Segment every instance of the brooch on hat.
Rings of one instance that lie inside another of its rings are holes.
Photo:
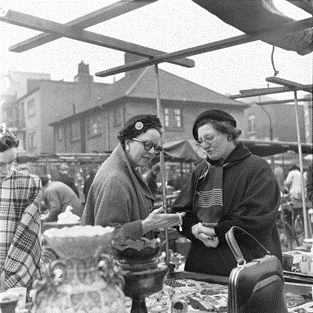
[[[137,123],[136,121],[135,128],[136,130],[140,130],[143,129],[143,125],[144,126],[142,122],[138,121]]]

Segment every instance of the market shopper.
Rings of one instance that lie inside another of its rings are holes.
[[[41,244],[40,240],[41,232],[40,209],[41,193],[41,183],[38,176],[14,170],[11,166],[16,157],[19,142],[15,136],[3,126],[0,126],[0,260],[1,290],[5,290],[13,287],[25,287],[30,288],[34,279],[38,277],[39,273],[39,263],[41,255]]]
[[[233,226],[241,227],[255,237],[273,254],[282,260],[281,248],[276,223],[280,198],[280,190],[274,174],[265,159],[252,154],[244,144],[238,141],[241,132],[237,127],[236,120],[227,112],[220,110],[209,110],[200,114],[195,120],[192,131],[194,139],[203,147],[207,154],[207,158],[198,164],[192,173],[190,179],[179,194],[172,207],[172,212],[185,212],[181,234],[191,240],[191,247],[185,263],[185,270],[227,276],[236,265],[235,259],[225,239],[226,232]],[[247,260],[262,256],[257,248],[246,238],[237,238],[242,251]]]
[[[307,191],[307,197],[310,202],[311,200],[312,206],[313,204],[313,186],[312,179],[313,181],[312,174],[313,176],[312,169],[312,165],[309,165],[307,172],[307,181],[306,185]]]
[[[77,196],[78,198],[79,196],[79,192],[77,186],[76,186],[74,177],[69,174],[69,167],[67,164],[63,163],[59,165],[59,172],[55,181],[59,181],[62,182],[68,186],[74,191]]]
[[[43,201],[48,212],[47,217],[43,220],[46,222],[54,222],[58,220],[58,215],[64,212],[69,205],[73,208],[72,213],[81,217],[82,213],[82,205],[79,199],[75,193],[70,187],[63,183],[59,181],[52,181],[46,176],[41,176],[43,195]]]
[[[155,198],[157,195],[161,195],[162,192],[157,183],[157,177],[160,172],[160,166],[157,164],[152,167],[152,168],[147,174],[145,178],[146,179],[144,179],[150,190],[154,196]]]
[[[301,202],[302,198],[301,178],[301,174],[299,166],[295,164],[291,164],[287,177],[285,181],[285,186],[286,190],[289,194],[291,200],[295,202]]]
[[[285,191],[284,178],[283,168],[280,166],[279,166],[275,168],[274,172],[280,189],[281,193],[281,195],[283,195]]]
[[[97,172],[97,170],[95,169],[91,169],[88,174],[84,182],[83,193],[84,193],[85,201],[86,201],[88,196],[89,190],[94,179]]]
[[[116,228],[116,236],[127,237],[137,239],[144,236],[150,239],[155,237],[154,230],[161,228],[174,226],[180,224],[181,214],[165,214],[163,207],[153,210],[154,197],[150,190],[142,178],[139,169],[148,165],[149,163],[162,149],[159,144],[163,130],[162,126],[158,117],[154,115],[136,115],[130,119],[119,133],[118,137],[119,143],[109,157],[100,167],[89,191],[87,200],[82,218],[82,225],[91,225],[112,226]]]

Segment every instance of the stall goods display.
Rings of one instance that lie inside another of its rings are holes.
[[[188,312],[214,312],[216,313],[227,312],[228,290],[228,286],[226,285],[215,284],[187,279],[166,279],[163,290],[146,298],[146,304],[149,313],[170,313],[172,304],[180,300],[188,305]],[[286,299],[289,313],[313,313],[313,302],[307,297],[305,297],[288,292],[286,292]],[[131,299],[126,297],[126,312],[129,313],[131,306]]]
[[[171,312],[171,307],[173,303],[180,301],[183,303],[187,303],[188,307],[188,311],[190,310],[214,312],[227,312],[227,295],[228,289],[226,285],[213,284],[187,279],[166,279],[163,290],[146,298],[146,303],[149,313],[166,313]],[[130,313],[131,299],[127,299],[126,306]]]

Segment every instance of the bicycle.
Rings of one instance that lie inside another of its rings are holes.
[[[302,204],[296,204],[292,201],[290,199],[289,195],[283,195],[280,207],[279,208],[279,213],[277,221],[277,226],[280,240],[283,252],[292,250],[302,245],[305,237],[304,224],[303,217]]]

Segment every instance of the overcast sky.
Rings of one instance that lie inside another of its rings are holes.
[[[189,0],[161,0],[113,19],[91,27],[87,30],[167,52],[171,52],[243,34],[239,31],[227,24]],[[52,80],[59,80],[72,81],[77,72],[78,63],[83,61],[89,65],[91,74],[124,64],[124,54],[118,51],[64,38],[49,43],[22,53],[9,52],[8,48],[13,45],[38,34],[39,32],[6,23],[0,21],[1,57],[1,74],[5,74],[10,70],[51,74]],[[195,67],[191,69],[165,63],[159,65],[160,68],[199,84],[222,94],[238,94],[241,89],[262,88],[267,86],[266,77],[274,76],[274,70],[271,63],[271,45],[259,41],[190,57],[195,61]],[[1,1],[2,7],[29,14],[57,22],[64,23],[101,8],[115,1],[107,0],[87,2],[71,1],[50,2],[46,1],[34,2],[21,1]],[[275,66],[279,72],[278,77],[294,81],[303,84],[312,84],[312,53],[303,57],[294,52],[288,52],[276,47],[274,56]],[[308,13],[296,8],[284,0],[275,0],[281,10],[285,10],[296,19],[304,19],[310,17]],[[272,95],[273,99],[293,98],[293,93],[288,93]],[[95,77],[95,81],[102,82],[113,82],[113,76],[105,78]],[[279,85],[270,84],[271,88]],[[116,79],[122,77],[121,73]],[[299,96],[306,94],[300,92]]]

